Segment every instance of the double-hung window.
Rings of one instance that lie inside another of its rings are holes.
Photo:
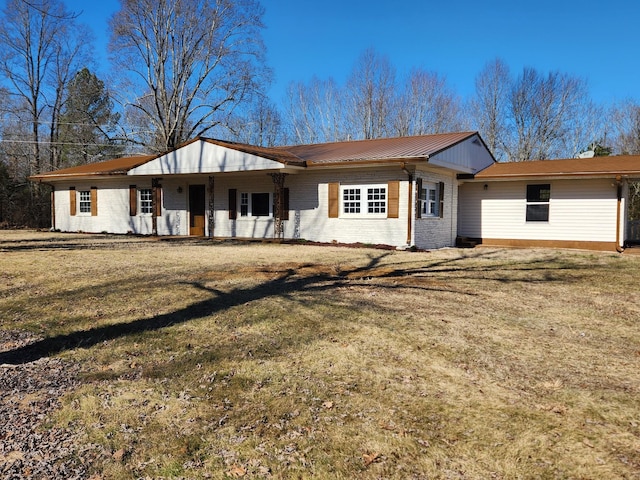
[[[91,193],[88,189],[87,191],[79,191],[79,209],[80,213],[91,213]]]
[[[153,193],[152,189],[139,189],[140,205],[140,214],[153,214]]]
[[[379,216],[386,216],[388,207],[387,204],[388,197],[387,190],[387,184],[383,185],[367,185],[359,186],[349,185],[341,186],[342,214],[346,216],[374,217]]]
[[[550,186],[550,184],[532,184],[527,185],[526,222],[548,222],[549,218]]]
[[[431,217],[439,217],[439,195],[438,188],[439,188],[437,184],[432,184],[424,183],[421,194],[421,210],[422,216]]]

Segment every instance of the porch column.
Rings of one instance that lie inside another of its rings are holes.
[[[152,178],[152,212],[152,235],[157,236],[158,234],[158,226],[157,217],[161,215],[161,189],[160,178]]]
[[[272,173],[271,175],[274,185],[274,238],[282,239],[284,236],[283,221],[285,216],[284,213],[285,204],[284,197],[284,185],[287,174],[283,173]]]
[[[214,235],[214,214],[215,210],[214,205],[214,176],[209,176],[208,180],[209,200],[208,205],[209,209],[208,226],[208,234],[211,239]]]

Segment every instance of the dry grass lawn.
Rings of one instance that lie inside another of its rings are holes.
[[[27,348],[0,353],[0,363],[31,361],[50,354],[81,363],[84,384],[65,398],[52,423],[82,432],[88,443],[104,445],[108,452],[122,452],[95,465],[96,479],[221,478],[638,479],[640,474],[640,256],[539,249],[446,249],[427,253],[297,245],[216,243],[204,240],[169,240],[99,235],[90,236],[33,232],[0,232],[0,329],[33,331],[44,340]]]

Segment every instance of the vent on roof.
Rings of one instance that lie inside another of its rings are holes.
[[[591,150],[587,150],[587,151],[580,153],[577,156],[577,158],[593,158],[595,155],[595,151]]]

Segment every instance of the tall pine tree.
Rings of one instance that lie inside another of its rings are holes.
[[[119,114],[114,112],[113,103],[105,87],[104,82],[86,68],[76,74],[67,87],[67,97],[62,112],[60,125],[61,165],[66,167],[90,163],[116,157],[121,154],[123,147],[114,139],[116,126],[120,118]]]

